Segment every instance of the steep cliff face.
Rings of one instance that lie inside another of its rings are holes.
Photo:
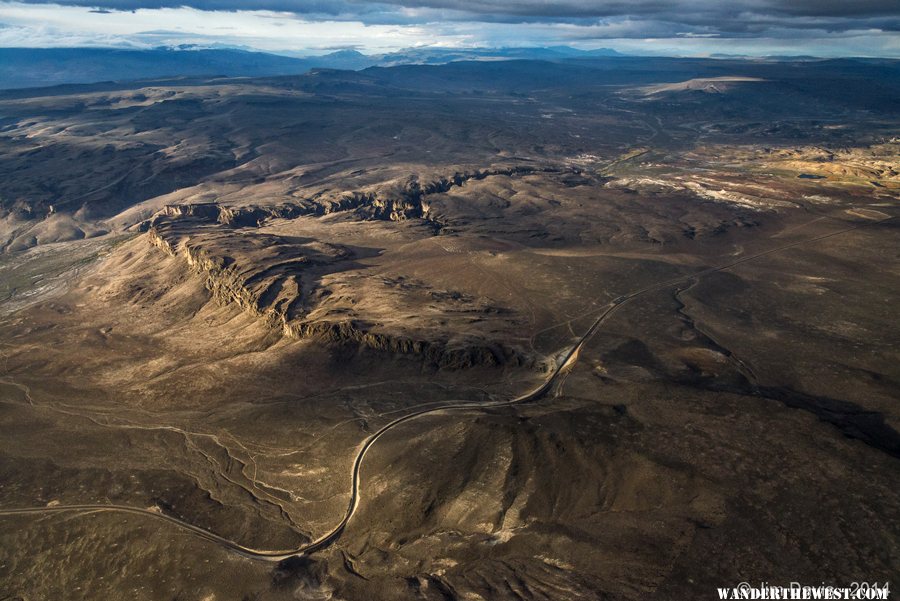
[[[418,219],[438,234],[445,225],[432,213],[429,197],[493,176],[512,177],[561,171],[557,167],[518,165],[456,171],[450,176],[396,178],[347,192],[325,190],[271,205],[243,205],[220,203],[171,204],[141,225],[153,245],[173,256],[182,257],[189,268],[204,279],[206,287],[219,302],[234,304],[293,338],[312,338],[335,344],[351,344],[383,352],[420,356],[428,364],[449,369],[502,365],[535,366],[535,353],[495,340],[508,339],[496,333],[515,331],[517,316],[490,300],[422,284],[414,286],[391,286],[388,280],[375,293],[379,280],[368,276],[334,277],[358,268],[354,261],[360,258],[347,246],[326,243],[303,236],[286,236],[271,234],[296,220],[341,213],[358,222],[399,222]],[[413,318],[398,314],[394,307],[421,306],[421,313]]]
[[[223,226],[206,223],[209,214],[185,212],[156,219],[147,234],[150,244],[172,256],[183,258],[188,268],[204,279],[206,287],[218,302],[236,305],[292,338],[311,338],[334,344],[351,344],[382,352],[420,356],[425,363],[439,368],[460,369],[475,366],[512,365],[530,367],[535,365],[535,357],[519,348],[473,336],[450,336],[451,332],[432,327],[412,329],[408,331],[389,329],[348,307],[323,309],[321,303],[332,294],[322,283],[323,276],[346,267],[355,257],[351,250],[342,246],[315,241],[297,242],[283,237],[260,233],[237,236],[221,231]],[[439,298],[441,294],[433,293],[431,298]]]
[[[255,227],[271,219],[290,219],[310,215],[322,216],[337,213],[351,213],[356,218],[366,220],[401,221],[408,219],[422,219],[437,232],[445,225],[431,213],[427,196],[448,192],[451,188],[463,186],[470,181],[479,181],[491,176],[519,176],[540,173],[556,173],[562,170],[554,167],[538,167],[518,165],[456,172],[449,176],[442,176],[423,182],[415,175],[348,192],[333,192],[313,194],[309,197],[273,205],[226,206],[217,203],[169,204],[155,217],[142,223],[140,229],[147,232],[161,216],[176,219],[188,217],[235,227]]]
[[[320,243],[304,244],[292,243],[277,236],[265,235],[227,239],[209,230],[193,230],[181,224],[159,223],[149,231],[150,243],[171,255],[183,257],[191,270],[205,277],[207,287],[216,299],[228,303],[234,303],[260,317],[272,325],[282,327],[290,335],[293,322],[306,314],[302,273],[314,266],[319,266],[350,258],[350,251],[342,247]]]

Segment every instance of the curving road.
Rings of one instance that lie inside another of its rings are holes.
[[[545,381],[534,389],[513,399],[489,402],[461,402],[448,404],[412,412],[389,422],[367,438],[361,443],[352,467],[350,496],[347,509],[342,519],[332,530],[317,539],[292,550],[263,550],[250,548],[185,521],[159,512],[127,506],[106,504],[80,505],[65,505],[10,509],[0,509],[0,516],[72,512],[85,513],[108,512],[122,512],[154,517],[178,526],[247,558],[268,561],[281,561],[292,557],[312,554],[329,546],[338,540],[359,506],[361,494],[361,471],[365,456],[378,439],[397,426],[424,416],[449,411],[509,406],[537,400],[547,393],[562,374],[577,362],[579,352],[605,321],[622,305],[644,294],[694,280],[710,274],[726,270],[755,259],[795,247],[843,234],[857,229],[890,221],[894,216],[879,220],[863,223],[826,234],[784,245],[738,259],[723,265],[709,268],[687,275],[660,282],[618,297],[602,308],[600,314],[576,344],[563,355]]]

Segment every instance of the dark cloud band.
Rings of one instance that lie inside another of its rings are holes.
[[[314,20],[328,19],[361,21],[370,24],[411,24],[444,21],[478,21],[490,23],[509,23],[528,22],[588,25],[605,20],[630,19],[647,24],[647,38],[663,31],[673,31],[682,34],[720,35],[741,37],[783,32],[809,30],[836,32],[867,30],[900,31],[900,2],[896,0],[734,0],[726,3],[721,0],[490,0],[380,0],[376,2],[361,0],[19,0],[34,4],[59,4],[91,7],[99,13],[110,10],[125,11],[140,9],[188,7],[204,10],[268,10],[293,13],[297,16]]]
[[[299,14],[330,14],[383,12],[389,7],[400,9],[435,9],[498,17],[584,18],[624,16],[655,16],[667,14],[700,14],[724,18],[746,14],[803,17],[841,17],[850,19],[880,16],[900,17],[900,3],[894,0],[741,0],[726,2],[719,0],[560,0],[549,2],[542,0],[494,0],[487,2],[480,0],[382,0],[375,2],[360,0],[23,0],[26,3],[62,4],[121,10],[132,10],[142,8],[191,7],[203,10],[271,10],[291,12]]]

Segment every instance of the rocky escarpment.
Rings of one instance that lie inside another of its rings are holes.
[[[157,216],[140,224],[141,231],[147,231],[162,217],[173,219],[189,217],[236,227],[255,227],[268,220],[275,219],[291,219],[307,215],[320,216],[336,213],[351,213],[358,219],[400,221],[408,219],[422,219],[437,232],[445,226],[430,210],[427,196],[448,192],[454,187],[462,186],[469,181],[479,181],[491,176],[517,176],[541,173],[558,173],[560,169],[553,167],[519,166],[506,167],[456,172],[448,177],[441,177],[424,182],[414,175],[402,180],[397,180],[355,191],[337,193],[321,192],[299,200],[271,205],[226,206],[216,203],[168,204]]]
[[[348,306],[323,307],[323,301],[329,300],[332,291],[322,285],[322,279],[329,274],[349,267],[354,259],[353,253],[346,247],[314,241],[299,242],[271,234],[231,235],[227,228],[205,222],[202,215],[177,219],[161,218],[148,231],[150,243],[170,255],[182,257],[191,270],[204,278],[206,287],[218,302],[236,305],[292,338],[313,338],[327,343],[356,345],[377,351],[418,356],[426,363],[440,368],[457,369],[475,366],[517,365],[532,366],[535,358],[522,350],[500,343],[492,343],[474,336],[450,339],[449,332],[440,330],[386,331],[378,323],[355,314],[352,300]],[[430,296],[436,300],[446,296],[435,292]]]

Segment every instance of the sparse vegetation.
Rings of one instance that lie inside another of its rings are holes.
[[[900,567],[900,434],[897,290],[898,144],[883,139],[897,128],[898,65],[629,59],[630,70],[585,58],[569,63],[471,63],[273,78],[88,86],[60,92],[1,94],[0,173],[4,187],[0,210],[0,594],[29,599],[645,599],[704,599],[725,582],[890,580]],[[314,554],[267,564],[259,551],[296,549],[333,531],[347,513],[353,465],[359,467],[358,506],[343,530]],[[571,358],[542,396],[512,407],[499,403],[535,389]],[[878,72],[886,83],[861,100],[850,84]],[[363,442],[413,412],[384,432],[362,457]],[[9,513],[14,507],[55,513]]]

